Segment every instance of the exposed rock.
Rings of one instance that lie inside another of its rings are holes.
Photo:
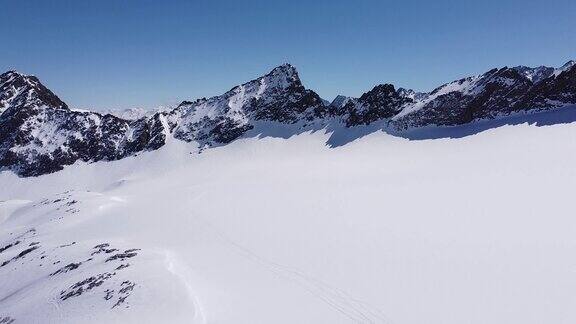
[[[363,94],[360,98],[349,100],[342,109],[344,114],[344,121],[347,126],[367,125],[378,120],[388,119],[399,113],[405,105],[413,102],[413,99],[400,95],[391,84],[377,85],[370,91]]]
[[[105,272],[85,279],[81,281],[76,283],[65,290],[61,291],[60,296],[60,300],[66,300],[70,298],[79,296],[86,292],[91,290],[101,285],[106,281],[113,277],[116,273],[111,273]]]
[[[137,256],[137,254],[135,251],[139,250],[137,249],[130,249],[123,252],[124,253],[119,253],[111,256],[108,258],[107,258],[105,262],[113,261],[116,260],[123,261],[129,258],[131,258]]]
[[[6,245],[2,247],[0,247],[0,253],[1,253],[9,249],[10,248],[15,246],[21,243],[21,241],[17,240],[13,242]]]
[[[12,262],[25,257],[28,254],[39,248],[40,247],[36,245],[28,248],[22,251],[17,255],[10,259],[5,261],[0,264],[0,267],[3,267],[7,265]]]

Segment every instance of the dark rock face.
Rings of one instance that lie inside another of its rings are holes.
[[[270,91],[263,90],[265,95],[249,101],[245,109],[251,117],[255,120],[273,121],[285,123],[295,123],[303,119],[311,121],[316,118],[324,118],[327,114],[327,109],[323,101],[315,92],[305,89],[301,82],[295,69],[290,65],[286,64],[275,69],[257,81],[265,83],[267,87],[270,86]]]
[[[538,83],[543,80],[551,76],[555,71],[555,69],[551,67],[539,66],[541,67],[534,68],[523,66],[518,66],[513,68],[515,70],[519,73],[527,78],[534,83]]]
[[[393,85],[389,84],[375,86],[371,91],[364,94],[358,99],[348,102],[343,108],[345,114],[344,119],[346,126],[367,125],[378,120],[391,118],[400,112],[405,104],[413,102],[411,98],[403,96],[396,91]]]
[[[537,108],[545,108],[565,105],[566,104],[576,104],[576,65],[572,64],[571,67],[562,72],[556,77],[549,77],[543,80],[532,88],[523,99],[519,105],[519,109],[528,109],[532,107]]]
[[[401,88],[397,90],[390,84],[378,85],[358,98],[339,96],[329,105],[314,92],[304,87],[295,68],[288,64],[281,65],[264,76],[235,87],[220,96],[183,102],[173,110],[124,119],[113,115],[72,110],[36,78],[10,71],[0,75],[0,169],[10,169],[22,176],[34,176],[57,171],[77,161],[117,160],[136,153],[160,148],[171,138],[190,142],[195,141],[201,147],[227,144],[242,136],[258,122],[293,124],[300,128],[315,125],[325,125],[329,122],[341,123],[348,127],[368,125],[378,121],[386,121],[386,125],[401,131],[412,127],[461,125],[482,119],[489,119],[518,112],[546,110],[576,103],[576,62],[572,61],[558,69],[543,67],[533,68],[523,67],[494,69],[478,76],[465,78],[444,85],[428,93],[420,93]]]
[[[532,82],[514,69],[503,68],[501,69],[494,69],[476,78],[465,78],[440,87],[432,91],[429,95],[428,100],[424,100],[424,106],[412,114],[407,115],[402,121],[413,127],[429,125],[458,125],[471,122],[476,119],[493,118],[499,114],[508,113],[512,110],[514,105],[528,90],[532,86]],[[449,89],[457,89],[454,91],[446,91]]]

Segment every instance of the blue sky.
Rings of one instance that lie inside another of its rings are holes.
[[[560,65],[570,59],[576,59],[576,1],[418,1],[300,1],[195,1],[103,0],[93,1],[28,0],[24,1],[2,1],[0,13],[0,70],[16,69],[24,73],[36,75],[72,107],[97,108],[151,107],[176,103],[182,100],[221,94],[235,85],[262,75],[275,66],[287,62],[296,66],[305,85],[328,100],[339,94],[358,96],[377,84],[386,82],[419,90],[429,90],[442,83],[468,75],[480,73],[493,67],[519,65]]]

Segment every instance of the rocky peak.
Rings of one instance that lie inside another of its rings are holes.
[[[557,76],[566,71],[568,71],[574,68],[575,65],[576,67],[576,61],[572,60],[571,60],[567,62],[562,66],[554,71],[554,75]]]
[[[278,66],[272,69],[267,75],[278,75],[282,74],[286,76],[286,77],[295,78],[299,78],[298,73],[296,68],[292,65],[288,63],[284,63],[284,64]]]
[[[364,124],[366,125],[378,120],[391,118],[400,112],[405,104],[413,102],[413,99],[403,96],[395,90],[394,86],[390,84],[383,84],[375,86],[372,90],[365,93],[358,99],[349,101],[344,107],[346,113],[345,120],[347,126],[354,126]]]
[[[11,108],[17,109],[28,108],[41,107],[57,109],[68,109],[67,105],[48,89],[35,77],[22,74],[12,70],[0,75],[0,114]]]
[[[563,68],[568,69],[566,68],[570,68],[575,65],[576,65],[576,61],[574,60],[569,60],[569,61],[565,63],[562,67]]]
[[[417,92],[411,89],[399,88],[398,87],[397,92],[399,96],[411,99],[414,101],[421,100],[427,97],[428,95],[427,93]]]
[[[296,70],[291,64],[285,64],[275,68],[263,76],[235,87],[222,95],[194,101],[185,101],[169,114],[168,122],[175,127],[174,136],[179,139],[190,141],[198,141],[203,144],[214,144],[230,142],[252,128],[255,121],[265,121],[287,123],[295,123],[299,121],[309,122],[327,115],[329,110],[322,100],[315,92],[305,89],[300,80]]]
[[[576,62],[570,61],[554,71],[554,76],[546,79],[533,87],[523,98],[518,108],[525,109],[558,107],[570,104],[576,104]]]
[[[294,86],[302,86],[302,84],[297,71],[295,67],[287,63],[274,68],[269,73],[258,79],[262,83],[264,83],[267,87],[274,88],[279,88],[283,89],[288,88]]]
[[[330,106],[338,110],[344,107],[348,101],[349,101],[353,98],[342,95],[337,95],[330,104]]]
[[[146,117],[135,120],[127,120],[108,114],[101,114],[93,112],[72,110],[53,93],[44,86],[36,77],[24,75],[14,71],[10,71],[0,75],[0,106],[3,110],[0,116],[0,168],[9,168],[21,175],[28,176],[38,175],[56,171],[67,165],[79,160],[88,161],[115,160],[146,149],[154,149],[164,144],[162,136],[163,129],[158,127],[155,119]]]
[[[410,89],[400,88],[399,87],[397,91],[400,96],[413,98],[416,92]]]
[[[360,99],[364,98],[367,99],[370,97],[389,97],[395,94],[396,94],[396,92],[395,87],[391,84],[381,84],[376,86],[371,90],[366,93],[363,94]]]
[[[535,68],[524,66],[517,66],[512,68],[520,74],[536,84],[545,79],[549,77],[554,73],[555,69],[551,67],[541,66]]]

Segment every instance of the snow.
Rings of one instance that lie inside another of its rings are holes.
[[[341,95],[337,95],[330,104],[332,106],[338,109],[340,109],[344,107],[350,100],[353,100],[353,98]]]
[[[126,120],[135,120],[140,119],[146,117],[150,117],[157,112],[162,110],[159,108],[155,109],[133,108],[126,109],[111,109],[102,111],[101,113],[105,114],[107,113]],[[76,111],[83,111],[78,109],[73,109]],[[91,112],[90,110],[86,112]]]
[[[422,93],[417,96],[410,96],[408,90],[400,88],[399,92],[405,96],[412,98],[414,102],[406,105],[400,113],[393,117],[394,121],[400,119],[409,114],[419,110],[440,96],[455,92],[459,92],[464,95],[476,95],[480,93],[484,90],[484,78],[488,78],[491,82],[496,82],[509,87],[514,86],[517,82],[517,80],[501,77],[492,77],[489,72],[485,74],[469,77],[448,83],[436,89],[429,93]],[[570,61],[558,68],[552,68],[544,66],[540,66],[535,68],[523,66],[517,66],[512,68],[535,84],[551,76],[556,77],[565,71],[573,67],[576,63],[576,61]]]
[[[267,103],[273,102],[280,95],[284,93],[299,80],[297,72],[295,68],[289,64],[285,64],[275,68],[270,72],[264,76],[235,87],[222,95],[204,99],[184,103],[177,108],[174,114],[169,115],[169,122],[176,125],[175,133],[183,137],[191,139],[191,130],[198,132],[202,130],[200,124],[217,120],[223,117],[227,118],[233,121],[238,125],[247,125],[249,121],[249,116],[250,111],[247,111],[251,102],[257,100],[262,100]]]
[[[555,69],[550,67],[540,66],[535,68],[524,66],[517,66],[513,68],[513,69],[520,73],[520,74],[524,76],[535,84],[549,77],[554,74]]]
[[[34,118],[26,120],[22,127],[26,129],[30,130],[30,135],[37,140],[32,141],[26,145],[14,147],[10,150],[16,153],[21,152],[25,152],[32,156],[45,154],[46,155],[50,155],[59,148],[66,150],[67,148],[66,143],[68,134],[62,131],[60,123],[46,115],[43,109],[40,110],[43,112]],[[82,136],[76,132],[70,134],[77,138]]]
[[[566,62],[563,66],[556,69],[554,71],[553,75],[556,77],[560,75],[561,73],[570,69],[575,65],[576,65],[576,61],[572,60]]]
[[[426,95],[421,95],[412,103],[405,106],[402,111],[393,117],[392,120],[397,120],[424,107],[435,99],[443,95],[454,92],[460,92],[465,95],[478,93],[482,90],[480,87],[476,87],[477,83],[481,76],[474,76],[448,83],[440,87]]]
[[[22,179],[9,172],[0,173],[0,249],[20,235],[23,242],[0,253],[0,263],[12,258],[35,241],[42,247],[0,269],[0,315],[25,323],[128,323],[147,322],[200,323],[573,323],[576,319],[576,258],[576,221],[573,216],[573,186],[576,181],[576,156],[575,123],[541,127],[525,124],[497,128],[461,138],[412,141],[376,132],[334,149],[326,145],[331,135],[323,131],[307,132],[284,139],[275,137],[247,138],[198,154],[193,143],[171,141],[161,149],[114,162],[78,163],[54,174]],[[61,291],[90,276],[112,271],[117,264],[103,261],[112,254],[91,254],[95,245],[105,243],[121,251],[138,247],[138,255],[126,261],[131,264],[100,286],[68,300],[59,299]],[[121,306],[112,308],[124,280],[137,284]],[[86,260],[78,269],[49,276],[65,264]],[[104,300],[106,288],[115,291],[112,299]]]
[[[0,89],[6,88],[4,93],[8,94],[4,96],[0,96],[0,115],[9,107],[13,104],[13,103],[23,92],[29,90],[24,87],[17,88],[12,85],[12,82],[18,77],[23,75],[13,71],[6,72],[4,81],[0,80]],[[28,85],[30,83],[27,81]],[[28,96],[30,95],[28,92]]]

